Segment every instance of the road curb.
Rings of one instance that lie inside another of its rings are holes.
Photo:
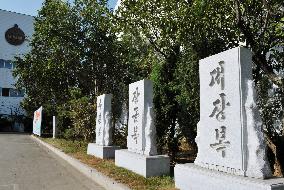
[[[89,178],[96,183],[100,185],[107,190],[130,190],[130,188],[123,184],[119,183],[112,179],[99,172],[95,169],[83,163],[82,163],[78,160],[66,154],[61,150],[52,146],[45,142],[32,135],[31,134],[31,139],[32,139],[40,145],[48,149],[67,162],[87,177]]]

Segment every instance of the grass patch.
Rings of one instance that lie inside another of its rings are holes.
[[[114,160],[104,160],[93,156],[87,155],[87,143],[83,142],[75,141],[71,141],[63,139],[42,138],[40,139],[48,143],[61,150],[67,154],[72,156],[84,163],[94,168],[100,172],[108,176],[121,183],[128,185],[131,189],[138,190],[175,190],[174,186],[174,182],[173,178],[169,176],[155,177],[145,178],[126,169],[115,166]]]

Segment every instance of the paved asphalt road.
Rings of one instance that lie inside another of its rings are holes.
[[[0,190],[103,190],[103,188],[90,180],[67,163],[52,153],[41,147],[32,140],[28,134],[10,134],[0,133]]]

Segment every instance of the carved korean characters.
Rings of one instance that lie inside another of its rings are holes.
[[[218,62],[219,66],[212,71],[210,73],[211,77],[211,81],[209,85],[210,87],[219,86],[216,88],[220,87],[220,91],[219,98],[212,103],[214,108],[212,112],[209,116],[209,117],[214,118],[221,123],[226,120],[226,115],[225,110],[230,104],[226,99],[226,94],[223,92],[225,88],[225,77],[224,72],[225,62],[223,61]],[[226,148],[230,147],[230,142],[226,140],[226,126],[219,126],[221,127],[215,129],[216,142],[212,144],[210,144],[210,147],[214,149],[218,152],[221,152],[222,157],[226,157]]]
[[[251,67],[251,52],[244,48],[235,48],[207,58],[200,61],[199,67],[200,77],[200,122],[198,123],[196,140],[198,147],[198,154],[195,163],[200,166],[239,175],[245,175],[246,167],[246,136],[245,132],[246,130],[245,111],[244,107],[246,96],[246,81],[252,78]]]
[[[153,83],[149,80],[142,80],[137,82],[136,82],[129,85],[129,113],[128,130],[127,145],[129,151],[146,155],[157,155],[155,140],[155,136],[156,132],[154,124],[153,98]]]
[[[111,103],[112,95],[110,94],[104,94],[102,95],[97,97],[97,109],[96,128],[96,144],[104,146],[108,146],[112,145],[112,141],[111,120]]]

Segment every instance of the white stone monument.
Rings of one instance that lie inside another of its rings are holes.
[[[104,94],[102,95],[97,97],[97,107],[96,128],[96,143],[89,143],[88,145],[87,154],[96,156],[97,157],[104,159],[114,158],[115,154],[115,150],[120,148],[117,146],[112,146],[112,131],[111,110],[111,106],[112,94]]]
[[[57,138],[56,137],[56,118],[57,117],[53,116],[53,139]]]
[[[137,82],[136,82],[129,85],[129,113],[128,130],[127,145],[128,149],[115,151],[115,164],[118,166],[123,167],[141,175],[145,177],[164,175],[170,173],[170,161],[168,156],[164,155],[157,155],[156,142],[156,129],[154,123],[155,119],[153,107],[153,85],[152,81],[148,80],[142,80]]]
[[[249,190],[284,189],[283,179],[275,179],[263,180],[271,176],[271,172],[266,157],[264,136],[261,130],[262,125],[258,110],[256,106],[256,95],[252,80],[252,56],[249,50],[241,47],[237,47],[201,60],[199,64],[200,80],[200,120],[197,127],[197,133],[196,142],[198,146],[198,153],[194,164],[178,164],[175,168],[175,179],[176,187],[182,190]]]

